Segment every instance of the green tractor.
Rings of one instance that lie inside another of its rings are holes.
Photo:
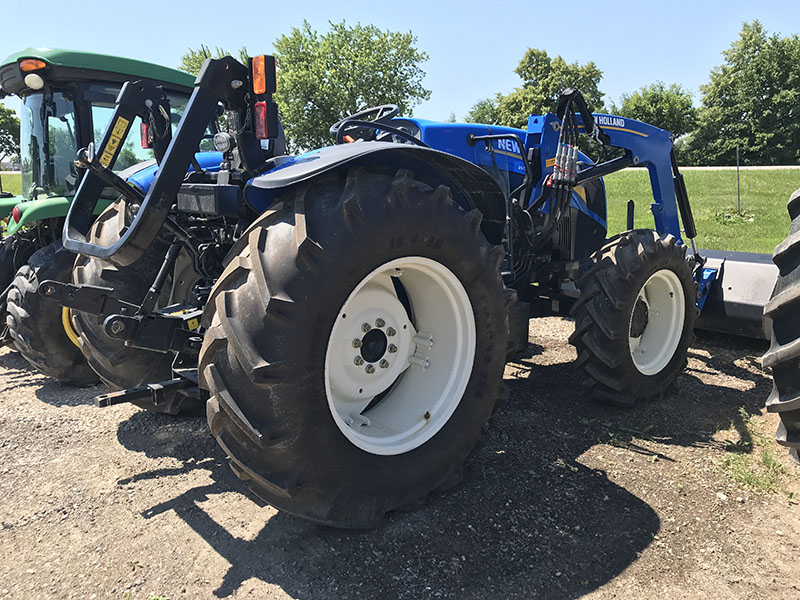
[[[0,346],[13,345],[29,363],[45,374],[68,384],[87,385],[99,380],[81,352],[70,312],[65,308],[44,301],[35,293],[39,281],[46,279],[69,281],[75,257],[61,246],[61,233],[64,220],[83,173],[75,164],[76,151],[101,138],[114,111],[116,97],[123,83],[131,79],[141,79],[160,86],[168,96],[173,114],[179,120],[193,89],[194,78],[189,74],[162,66],[125,58],[61,49],[29,48],[10,56],[0,63],[0,98],[12,95],[20,98],[20,148],[22,192],[20,196],[0,194],[0,296]],[[154,127],[137,119],[124,141],[114,170],[124,176],[152,164]],[[98,214],[120,195],[109,187],[105,189],[97,209]]]

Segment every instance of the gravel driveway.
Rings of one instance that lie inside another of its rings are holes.
[[[382,528],[364,532],[341,531],[309,524],[259,504],[234,477],[201,418],[171,418],[124,406],[96,410],[90,400],[103,390],[66,388],[32,371],[16,353],[0,349],[0,550],[0,598],[250,598],[580,598],[685,598],[798,598],[800,592],[800,472],[772,439],[777,420],[761,411],[771,383],[757,362],[765,344],[719,336],[702,336],[691,351],[689,370],[680,378],[678,391],[660,402],[628,410],[613,409],[587,399],[573,369],[574,350],[565,343],[573,324],[557,317],[532,321],[529,353],[506,368],[511,399],[494,413],[484,444],[467,463],[464,482],[416,512],[391,514]],[[755,474],[766,468],[765,452],[776,459],[768,483],[747,484],[731,467],[741,456]]]

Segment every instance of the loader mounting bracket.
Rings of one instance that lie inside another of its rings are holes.
[[[181,352],[194,355],[198,353],[202,344],[202,337],[198,332],[202,310],[193,306],[171,305],[156,311],[142,313],[141,306],[114,298],[113,289],[99,286],[83,285],[79,286],[48,280],[39,285],[38,292],[41,296],[57,302],[61,305],[76,311],[98,315],[108,315],[104,321],[104,329],[106,334],[125,343],[127,346],[163,352]]]

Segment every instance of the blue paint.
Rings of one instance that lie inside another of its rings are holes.
[[[158,171],[158,164],[152,164],[129,176],[126,181],[138,188],[145,193],[149,190]],[[205,171],[214,172],[218,172],[222,158],[222,153],[218,152],[197,152],[195,156],[200,167]],[[192,172],[195,169],[191,165],[188,172]]]

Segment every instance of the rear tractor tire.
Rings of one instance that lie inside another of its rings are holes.
[[[498,398],[508,344],[508,312],[517,295],[504,287],[499,272],[504,249],[489,245],[480,230],[481,213],[463,211],[453,201],[448,187],[433,189],[402,169],[393,177],[357,168],[310,182],[280,199],[272,211],[253,224],[214,288],[203,320],[207,328],[199,364],[200,383],[212,394],[206,410],[211,430],[230,458],[232,468],[260,497],[279,509],[315,522],[348,529],[378,526],[387,511],[420,507],[430,493],[450,487],[460,480],[463,462],[476,444]]]
[[[765,307],[764,315],[772,319],[772,334],[770,350],[762,357],[762,366],[772,368],[773,389],[766,402],[768,412],[778,413],[781,419],[776,435],[777,442],[788,448],[792,459],[800,464],[800,370],[800,188],[790,198],[787,208],[792,221],[788,237],[775,248],[773,259],[779,270],[779,276],[771,298]]]
[[[76,312],[74,320],[81,350],[88,363],[106,385],[113,390],[127,389],[172,379],[173,354],[125,346],[122,342],[107,335],[103,327],[104,320],[108,316]],[[72,274],[72,282],[78,285],[93,285],[113,288],[116,298],[138,304],[143,300],[163,261],[167,248],[167,243],[157,239],[138,261],[123,267],[108,261],[82,255],[78,256]],[[117,241],[131,220],[124,201],[120,199],[108,207],[98,218],[90,231],[89,240],[93,243],[107,246]],[[202,401],[178,394],[173,398],[157,406],[147,399],[134,402],[138,407],[165,414],[197,413],[202,411]],[[160,305],[165,305],[170,300],[166,299]],[[165,285],[165,295],[169,286]]]
[[[55,242],[31,254],[29,261],[18,270],[9,290],[6,306],[6,322],[11,336],[18,351],[29,363],[41,372],[61,382],[77,386],[87,386],[97,383],[98,378],[88,365],[77,345],[77,340],[69,313],[56,303],[45,299],[37,294],[38,284],[45,280],[68,281],[70,277],[75,255],[63,248],[60,242]]]
[[[660,398],[667,392],[686,365],[688,347],[693,338],[693,327],[698,312],[696,306],[697,287],[692,276],[691,264],[685,260],[686,246],[678,246],[671,235],[661,236],[653,230],[634,230],[622,234],[609,242],[592,256],[592,263],[578,283],[581,295],[570,312],[575,319],[575,330],[569,340],[578,352],[577,365],[583,373],[585,384],[595,396],[617,405],[630,406],[639,401]]]

